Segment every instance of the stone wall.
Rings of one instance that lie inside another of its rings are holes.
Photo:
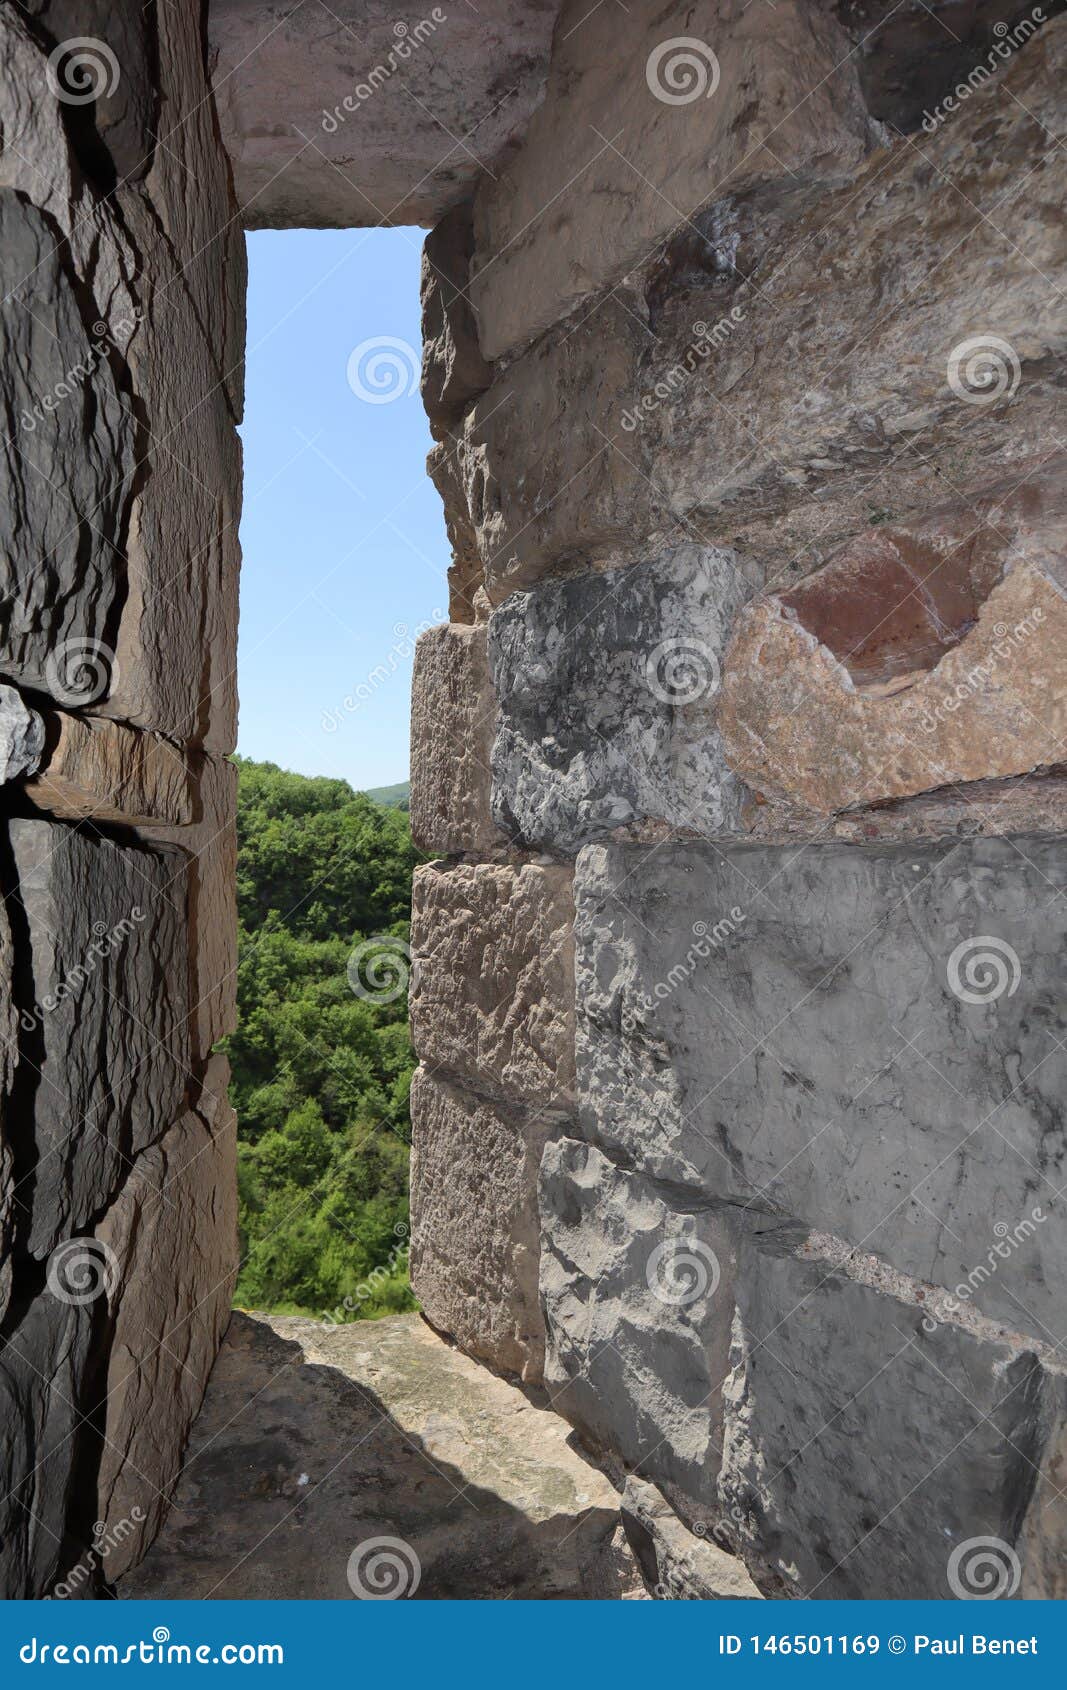
[[[662,1594],[802,1596],[1067,1595],[1063,1054],[1064,802],[1064,56],[1058,2],[1004,19],[989,0],[638,3],[508,6],[409,42],[410,87],[387,59],[397,30],[387,7],[344,0],[335,47],[276,5],[9,0],[0,7],[5,437],[0,640],[0,1590],[11,1596],[89,1591],[135,1564],[160,1523],[229,1309],[236,1258],[235,1128],[216,1042],[233,1025],[235,648],[245,224],[433,219],[424,268],[424,390],[451,549],[450,622],[419,643],[415,674],[411,825],[427,853],[413,908],[413,1279],[428,1319],[475,1357],[543,1392],[608,1466],[636,1554]],[[238,170],[239,213],[215,102]]]
[[[200,5],[193,0],[121,8],[94,0],[30,0],[0,7],[0,187],[5,293],[2,321],[6,494],[1,511],[4,590],[0,616],[0,757],[3,767],[0,1067],[0,1590],[5,1597],[87,1593],[137,1561],[158,1527],[229,1311],[236,1261],[236,1148],[226,1063],[211,1048],[233,1025],[235,993],[234,788],[235,688],[244,246],[207,80]]]
[[[626,1486],[625,1514],[640,1555],[681,1561],[677,1592],[834,1597],[1065,1596],[1062,1467],[1067,1403],[1064,1089],[1067,783],[1063,200],[1066,26],[1052,6],[1007,19],[990,6],[859,6],[788,0],[771,10],[722,0],[616,8],[564,3],[542,100],[515,155],[426,241],[424,390],[453,554],[451,622],[421,640],[415,670],[411,813],[419,843],[442,857],[420,872],[415,901],[414,1284],[428,1318],[477,1356],[543,1387]]]

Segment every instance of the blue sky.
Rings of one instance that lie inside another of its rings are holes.
[[[247,389],[243,438],[245,479],[239,654],[240,753],[306,773],[343,776],[359,789],[407,779],[411,641],[419,625],[446,619],[448,550],[440,499],[425,474],[425,456],[432,444],[417,389],[419,334],[418,279],[423,232],[415,228],[334,231],[269,231],[247,235],[249,266]]]

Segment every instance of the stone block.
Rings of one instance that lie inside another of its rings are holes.
[[[423,850],[454,853],[487,851],[504,843],[490,816],[490,758],[498,715],[496,698],[489,679],[485,626],[446,624],[426,631],[416,643],[412,682],[410,824],[414,843]]]
[[[44,722],[43,754],[37,775],[26,783],[25,792],[35,806],[62,819],[138,825],[155,822],[186,823],[192,820],[194,807],[193,776],[188,755],[160,735],[129,728],[100,718],[80,717],[63,712],[50,712]]]
[[[468,1083],[477,1093],[555,1111],[571,1107],[574,1087],[573,876],[568,868],[526,863],[517,866],[475,865],[419,867],[414,875],[411,941],[415,962],[409,989],[412,1035],[417,1053],[426,1066]]]
[[[565,1139],[546,1148],[542,1172],[542,1285],[547,1331],[546,1379],[556,1407],[599,1447],[610,1451],[721,1547],[742,1555],[766,1595],[832,1599],[951,1598],[976,1538],[996,1537],[1010,1575],[1022,1508],[1047,1457],[1049,1425],[1063,1391],[1063,1375],[1041,1360],[1049,1346],[1029,1343],[972,1314],[965,1325],[944,1317],[951,1301],[878,1264],[874,1267],[789,1221],[750,1208],[709,1202],[695,1193],[616,1166],[594,1147]]]
[[[102,1574],[110,1583],[139,1562],[165,1518],[190,1431],[229,1317],[238,1259],[236,1117],[227,1100],[228,1064],[222,1056],[212,1058],[199,1102],[156,1144],[138,1156],[120,1193],[97,1227],[97,1239],[116,1263],[110,1299],[113,1326],[105,1386],[104,1444],[97,1482],[97,1519],[104,1524]]]
[[[1051,1404],[1062,1395],[1062,1377],[1048,1372],[1024,1343],[929,1322],[922,1305],[886,1294],[813,1255],[780,1249],[774,1239],[761,1241],[758,1266],[738,1276],[735,1339],[725,1397],[725,1445],[719,1483],[720,1507],[738,1545],[776,1575],[773,1593],[815,1599],[950,1599],[968,1593],[1009,1595],[1018,1583],[1017,1537],[1021,1509],[1046,1458],[1045,1430]]]
[[[872,1250],[904,1272],[948,1288],[960,1302],[1040,1338],[1059,1331],[1067,1281],[1060,1190],[1067,1175],[1061,1128],[1067,1061],[1059,1045],[1066,1031],[1058,975],[1067,924],[1062,840],[1024,837],[877,845],[588,847],[577,860],[575,920],[579,1109],[585,1132],[612,1153],[658,1177],[705,1194],[781,1210]]]
[[[945,499],[945,483],[924,460],[951,463],[951,488],[983,485],[1061,449],[1055,362],[1067,346],[1067,332],[1056,299],[1067,273],[1067,236],[1057,210],[1063,197],[1058,168],[1044,147],[1044,135],[1061,133],[1067,116],[1064,73],[1067,25],[1062,18],[1043,27],[1034,40],[931,137],[875,154],[856,180],[791,221],[767,232],[755,205],[739,207],[725,234],[733,260],[701,284],[684,264],[665,286],[638,405],[678,371],[671,397],[639,413],[651,474],[676,516],[686,516],[711,538],[800,505],[811,517],[803,546],[782,530],[767,543],[781,564],[821,560],[818,532],[834,519],[826,504],[846,503],[853,530]],[[631,455],[634,436],[621,424],[610,436]],[[992,220],[977,208],[997,206]]]
[[[427,473],[442,499],[446,532],[452,556],[447,573],[449,591],[449,619],[451,623],[472,623],[479,619],[478,602],[484,595],[484,570],[469,509],[463,474],[463,464],[470,461],[470,453],[464,453],[458,437],[451,435],[433,448],[427,458]]]
[[[475,317],[468,297],[470,261],[473,249],[473,232],[469,205],[449,212],[427,237],[423,250],[420,292],[422,313],[422,397],[435,438],[442,439],[471,402],[491,384],[492,369],[481,356]]]
[[[594,1146],[563,1138],[546,1145],[541,1172],[541,1289],[547,1337],[545,1380],[556,1410],[574,1423],[595,1448],[611,1451],[657,1486],[689,1516],[713,1501],[723,1437],[722,1388],[728,1371],[738,1244],[733,1217],[727,1205],[702,1205],[681,1213],[651,1181],[617,1167]]]
[[[193,1051],[199,1063],[205,1063],[213,1047],[236,1027],[237,999],[238,933],[236,898],[237,835],[236,831],[237,765],[225,758],[194,752],[189,757],[194,786],[193,819],[186,826],[140,829],[146,842],[179,845],[184,857],[175,871],[174,889],[185,883],[189,964],[189,1025]]]
[[[74,1505],[77,1462],[84,1440],[85,1382],[94,1335],[92,1301],[63,1300],[47,1288],[34,1297],[16,1322],[9,1321],[0,1351],[0,1592],[5,1600],[45,1597],[61,1572],[69,1546],[66,1536],[69,1509]]]
[[[123,548],[128,496],[124,481],[135,465],[136,426],[129,409],[130,391],[110,347],[107,321],[95,321],[94,305],[70,253],[57,242],[55,224],[0,173],[0,234],[10,286],[0,321],[0,371],[9,426],[5,454],[9,490],[0,519],[4,588],[0,619],[0,643],[4,672],[28,688],[70,704],[80,702],[91,666],[101,658],[89,691],[98,700],[110,686],[108,631],[121,599],[122,579],[115,560]],[[21,29],[10,17],[0,24],[0,39],[12,70],[20,69],[15,48]],[[47,299],[47,328],[38,308]]]
[[[173,883],[181,861],[172,853],[116,844],[45,820],[16,819],[9,823],[11,855],[16,882],[9,906],[19,960],[15,977],[26,1081],[19,1130],[23,1162],[34,1166],[34,1178],[21,1186],[20,1207],[26,1209],[26,1248],[40,1259],[63,1237],[81,1232],[119,1189],[130,1160],[158,1139],[180,1114],[189,1063],[187,968],[184,895]]]
[[[410,1261],[412,1285],[422,1311],[435,1327],[451,1335],[464,1350],[531,1383],[539,1382],[543,1372],[544,1328],[538,1300],[539,1232],[537,1214],[537,1183],[541,1154],[549,1129],[546,1117],[485,1102],[420,1069],[414,1075],[411,1096],[412,1136],[411,1184],[412,1240]]]
[[[871,529],[798,587],[759,599],[741,613],[724,666],[720,722],[729,761],[751,786],[823,814],[958,783],[1020,774],[1059,761],[1067,732],[1067,467],[1062,460],[908,524]]]
[[[507,156],[541,97],[558,0],[498,0],[491,10],[430,5],[403,19],[385,5],[358,0],[331,0],[332,21],[326,29],[302,6],[265,14],[259,0],[213,0],[206,22],[220,132],[232,164],[244,228],[339,228],[435,224]]]
[[[16,688],[0,683],[0,784],[33,774],[40,764],[45,742],[44,723],[38,712],[29,708]]]
[[[475,201],[476,248],[471,291],[478,315],[482,350],[490,360],[509,353],[642,263],[672,230],[709,202],[754,189],[821,183],[850,171],[862,157],[870,131],[846,37],[833,19],[817,6],[791,0],[776,10],[773,29],[738,0],[700,0],[686,10],[684,38],[676,8],[662,3],[643,4],[628,18],[625,55],[620,57],[618,19],[609,8],[588,8],[576,0],[565,5],[558,22],[544,102],[529,123],[521,148],[496,181],[484,182]]]
[[[558,561],[576,557],[585,563],[609,559],[649,533],[666,501],[647,477],[647,442],[642,434],[619,437],[621,419],[641,389],[641,373],[651,340],[643,300],[633,295],[603,299],[575,329],[541,341],[499,377],[456,432],[456,466],[464,492],[464,508],[481,556],[487,595],[495,605],[516,589],[536,581]]]
[[[493,813],[499,827],[531,845],[568,852],[619,827],[648,819],[715,835],[737,826],[741,787],[728,768],[716,723],[721,660],[733,616],[751,590],[733,553],[685,545],[633,568],[572,577],[512,596],[490,619],[490,669],[502,716],[492,751]]]
[[[650,1593],[660,1600],[736,1600],[761,1599],[761,1593],[751,1580],[743,1561],[717,1544],[708,1527],[699,1521],[692,1531],[685,1526],[656,1487],[630,1473],[626,1479],[620,1506],[626,1535]]]

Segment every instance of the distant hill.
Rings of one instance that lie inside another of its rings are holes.
[[[365,795],[373,801],[386,807],[406,812],[409,810],[410,790],[410,781],[405,781],[389,786],[366,790]]]

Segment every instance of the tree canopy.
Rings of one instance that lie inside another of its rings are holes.
[[[409,1089],[414,1060],[407,1033],[407,943],[412,869],[420,859],[411,842],[406,813],[382,807],[340,780],[304,777],[268,764],[239,759],[237,904],[239,908],[238,1031],[226,1042],[233,1070],[232,1097],[239,1121],[239,1184],[242,1267],[235,1297],[240,1306],[350,1319],[413,1308],[407,1277]]]

